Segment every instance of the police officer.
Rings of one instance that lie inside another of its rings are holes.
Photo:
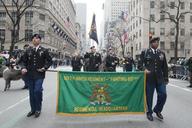
[[[86,70],[91,71],[99,71],[99,66],[100,66],[102,61],[100,53],[97,53],[96,50],[95,46],[93,46],[89,49],[91,49],[91,52],[86,55],[86,59],[87,57],[89,61],[88,65],[88,69]]]
[[[158,49],[160,37],[155,37],[150,40],[150,48],[145,50],[146,51],[142,51],[141,55],[141,59],[142,69],[145,71],[146,75],[146,90],[147,108],[147,116],[148,120],[153,121],[153,118],[152,113],[155,112],[157,117],[161,119],[163,119],[163,115],[161,113],[163,109],[167,97],[166,86],[168,83],[168,67],[165,55],[165,53]],[[153,110],[152,109],[153,97],[154,91],[156,88],[157,96],[157,102]]]
[[[27,115],[27,117],[29,117],[33,115],[35,115],[36,118],[40,116],[42,104],[43,93],[43,89],[42,85],[45,77],[45,72],[52,64],[52,60],[50,55],[49,54],[48,50],[41,46],[40,45],[41,38],[39,34],[34,34],[32,38],[33,47],[28,48],[24,54],[23,57],[23,63],[22,74],[26,74],[28,79],[28,83],[30,102],[31,110]]]
[[[72,71],[81,71],[81,68],[83,64],[83,58],[79,55],[81,54],[75,53],[75,55],[73,56],[71,61]]]
[[[186,87],[192,88],[192,57],[190,57],[186,63],[186,66],[188,66],[189,75],[190,77],[190,82],[189,80],[190,84],[190,85]]]
[[[106,62],[105,67],[106,65],[106,71],[111,72],[115,72],[116,70],[116,66],[118,63],[119,62],[118,59],[113,52],[112,48],[109,48],[108,53],[106,58]]]

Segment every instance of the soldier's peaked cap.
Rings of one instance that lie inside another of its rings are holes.
[[[161,39],[159,37],[155,37],[151,39],[150,42],[150,43],[154,43],[155,41],[159,41]]]

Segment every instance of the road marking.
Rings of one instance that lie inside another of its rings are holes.
[[[185,88],[177,86],[173,84],[169,84],[171,83],[167,84],[173,87],[175,87],[181,89],[185,91],[192,92],[192,90],[190,89]]]
[[[25,101],[29,99],[29,96],[26,97],[22,99],[16,103],[12,105],[1,111],[0,110],[0,115],[7,111],[8,111],[13,108]],[[45,99],[49,96],[53,94],[55,92],[51,92],[53,93],[50,93],[44,96],[44,100]]]
[[[16,103],[8,107],[2,111],[0,111],[0,115],[5,112],[15,107],[21,103],[29,99],[29,96],[24,98],[23,99]]]

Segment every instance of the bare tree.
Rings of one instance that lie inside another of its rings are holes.
[[[20,23],[21,19],[25,13],[28,8],[33,6],[33,4],[35,0],[12,0],[5,2],[5,0],[0,0],[0,2],[3,6],[6,12],[10,19],[12,24],[11,37],[11,44],[10,48],[9,52],[10,50],[10,55],[12,54],[15,44],[20,41],[24,39],[19,40]],[[11,7],[8,3],[6,2],[10,2],[11,3]]]
[[[158,22],[162,20],[170,20],[173,24],[174,22],[176,32],[175,37],[174,52],[175,64],[178,57],[178,48],[179,34],[180,26],[180,22],[184,16],[191,13],[192,15],[192,11],[182,11],[182,6],[184,6],[184,2],[181,0],[177,0],[176,4],[167,3],[167,6],[168,7],[160,10],[160,13],[166,15],[167,17],[162,18],[161,17],[159,21],[156,22]],[[172,8],[170,9],[175,9],[175,17],[173,17],[171,11],[170,12],[167,8]]]
[[[124,58],[125,52],[125,44],[126,46],[124,38],[122,38],[127,30],[126,31],[126,26],[128,26],[124,24],[126,24],[126,22],[122,20],[119,20],[112,22],[110,28],[111,26],[111,29],[109,33],[108,33],[109,35],[107,37],[108,44],[110,41],[110,46],[111,44],[113,48],[115,45],[117,46],[116,49],[120,47],[121,47],[121,51],[122,49],[121,53]],[[117,44],[118,44],[120,43],[120,44],[118,47]],[[117,41],[119,42],[114,42]],[[110,34],[111,33],[113,34]]]

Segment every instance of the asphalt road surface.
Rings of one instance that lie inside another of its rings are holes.
[[[29,103],[28,90],[21,90],[24,84],[22,80],[12,82],[12,85],[9,91],[3,92],[5,82],[4,82],[3,78],[0,78],[0,128],[192,128],[192,89],[186,87],[189,82],[185,81],[171,79],[167,89],[168,91],[168,98],[163,112],[164,120],[162,121],[156,118],[154,113],[155,118],[153,122],[148,121],[145,115],[121,115],[105,116],[83,117],[68,117],[57,115],[56,114],[57,75],[57,72],[47,72],[45,81],[44,82],[44,98],[43,102],[42,113],[39,118],[30,117],[29,119],[26,115],[30,110]],[[71,67],[60,67],[60,69],[65,70],[71,70]]]

